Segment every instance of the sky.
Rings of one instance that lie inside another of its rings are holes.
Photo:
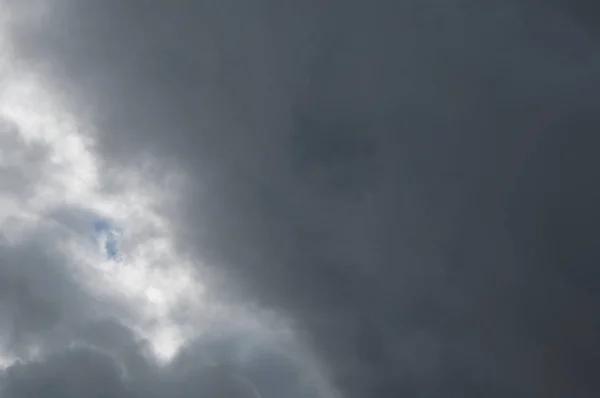
[[[478,3],[464,0],[258,1],[0,0],[0,398],[48,397],[183,398],[560,397],[597,397],[600,365],[599,177],[600,36],[595,17],[598,7],[584,1]]]

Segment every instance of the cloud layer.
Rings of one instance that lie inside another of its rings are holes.
[[[189,396],[336,397],[595,396],[600,387],[593,377],[598,366],[600,318],[594,309],[599,298],[597,232],[599,219],[597,145],[598,39],[578,4],[526,5],[516,1],[481,8],[466,1],[279,2],[263,1],[251,3],[173,1],[148,5],[137,2],[53,0],[31,8],[6,0],[0,3],[10,13],[3,26],[0,113],[3,123],[0,171],[6,245],[1,247],[0,302],[7,320],[0,329],[7,359],[21,358],[3,373],[2,386],[7,397],[24,398],[48,389],[59,396]],[[122,228],[119,262],[97,247],[90,235],[99,216]]]

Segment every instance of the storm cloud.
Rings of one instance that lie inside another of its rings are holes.
[[[98,192],[108,195],[135,186],[153,198],[168,197],[123,214],[122,219],[147,222],[118,249],[124,253],[149,237],[168,246],[168,257],[151,256],[155,269],[169,269],[187,260],[205,286],[211,305],[172,305],[167,328],[189,338],[167,366],[154,365],[133,331],[128,338],[135,364],[123,365],[109,354],[118,337],[92,349],[71,348],[7,368],[3,380],[8,398],[38,395],[37,381],[60,395],[123,396],[239,396],[231,379],[239,369],[264,396],[416,397],[595,396],[600,388],[594,376],[600,365],[600,317],[595,309],[600,298],[597,243],[600,218],[597,149],[599,69],[598,37],[581,2],[570,5],[507,1],[497,5],[458,1],[349,1],[167,2],[51,0],[35,9],[4,0],[5,8],[13,10],[5,28],[16,68],[27,68],[68,104],[67,108],[92,126],[85,138],[91,140],[98,170],[109,170],[99,178]],[[124,329],[147,328],[160,317],[114,304],[123,311]],[[285,323],[286,338],[278,342],[238,343],[276,328],[277,321]],[[250,347],[268,352],[247,363],[239,355]],[[231,320],[238,307],[250,315],[243,327]],[[201,362],[217,346],[217,366]],[[234,336],[214,345],[210,335]],[[171,169],[181,183],[168,183]],[[212,330],[208,335],[189,332],[198,328]],[[17,253],[18,261],[40,262]],[[61,307],[71,314],[69,299]],[[254,394],[246,383],[243,394]]]

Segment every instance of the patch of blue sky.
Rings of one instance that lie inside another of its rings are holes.
[[[101,218],[94,221],[93,226],[94,234],[97,241],[102,244],[102,248],[108,260],[119,261],[121,260],[121,255],[119,247],[118,231],[108,219]]]

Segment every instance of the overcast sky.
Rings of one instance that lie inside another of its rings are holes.
[[[600,49],[599,10],[583,1],[562,1],[370,0],[276,1],[0,0],[0,397],[206,398],[593,397],[600,395],[600,255],[600,159]]]

